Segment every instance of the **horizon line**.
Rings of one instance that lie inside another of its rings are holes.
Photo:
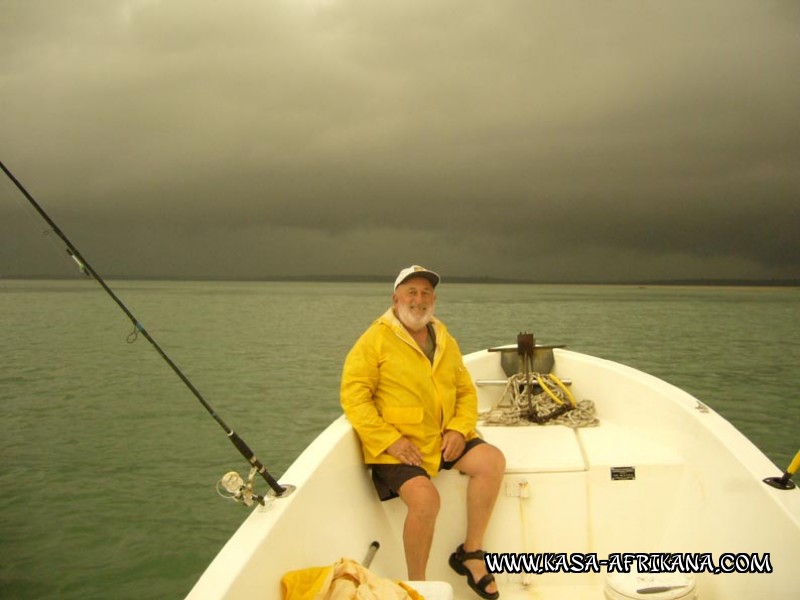
[[[443,283],[463,283],[541,285],[597,285],[682,286],[755,287],[800,287],[800,279],[784,278],[686,278],[611,280],[563,280],[478,276],[450,276],[442,278]],[[117,281],[209,281],[232,282],[322,282],[381,283],[390,282],[386,275],[281,275],[254,277],[212,277],[144,275],[115,275],[102,278]],[[0,281],[18,280],[23,281],[58,280],[68,281],[81,279],[56,275],[0,276]]]

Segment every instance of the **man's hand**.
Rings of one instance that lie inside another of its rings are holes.
[[[465,437],[459,432],[452,430],[446,430],[443,435],[442,442],[442,452],[444,460],[449,462],[455,460],[460,457],[464,450],[466,444]]]
[[[406,437],[402,437],[393,444],[385,451],[390,455],[398,459],[404,464],[418,466],[422,466],[422,456],[418,448]]]

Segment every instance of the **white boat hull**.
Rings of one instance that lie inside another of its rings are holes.
[[[555,350],[555,374],[571,381],[575,398],[594,400],[601,425],[574,430],[563,426],[479,427],[483,436],[506,452],[507,474],[484,545],[487,551],[501,553],[581,553],[603,560],[616,553],[709,553],[715,562],[728,553],[767,556],[772,573],[695,574],[697,596],[704,599],[797,598],[796,564],[800,556],[800,489],[781,491],[765,485],[761,479],[781,473],[751,442],[720,416],[684,392],[656,378],[612,362],[564,350]],[[343,556],[361,561],[373,539],[382,544],[370,568],[378,574],[395,579],[406,578],[402,544],[404,508],[399,500],[379,503],[363,463],[357,438],[343,416],[328,427],[302,454],[280,480],[298,487],[294,493],[253,511],[208,568],[189,595],[189,599],[280,598],[280,579],[286,571],[331,564]],[[478,598],[448,566],[447,557],[464,538],[466,477],[447,471],[435,479],[443,500],[428,570],[428,578],[451,582],[457,598]],[[536,574],[498,574],[501,598],[602,598],[605,572]],[[488,409],[498,401],[503,388],[479,382],[505,378],[498,353],[482,351],[464,358],[478,386],[480,409]]]

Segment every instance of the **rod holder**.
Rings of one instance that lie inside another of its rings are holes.
[[[800,468],[800,452],[799,450],[787,469],[781,477],[770,477],[763,480],[763,482],[777,489],[784,490],[791,490],[798,486],[790,479]]]

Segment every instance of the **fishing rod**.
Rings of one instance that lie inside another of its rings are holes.
[[[242,483],[238,492],[247,499],[254,498],[263,504],[263,498],[252,493],[250,484],[255,471],[260,474],[270,487],[275,497],[285,496],[295,490],[293,485],[282,486],[272,476],[243,439],[225,423],[190,380],[167,354],[123,302],[119,298],[44,210],[6,166],[1,160],[0,167],[3,171],[55,233],[66,245],[66,250],[84,274],[95,279],[132,322],[134,329],[128,340],[134,342],[140,333],[152,346],[222,428],[235,447],[252,466],[250,480],[246,486]]]

